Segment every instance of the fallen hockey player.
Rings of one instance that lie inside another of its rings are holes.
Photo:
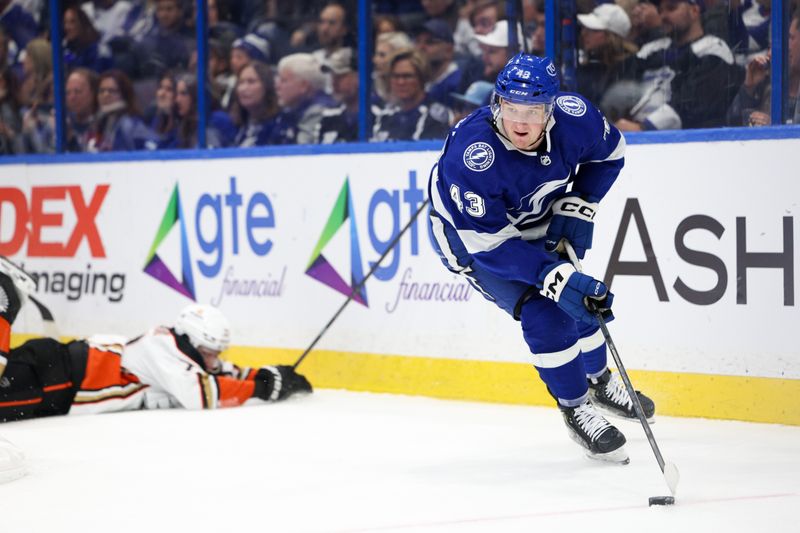
[[[50,338],[32,339],[13,349],[9,349],[11,327],[28,293],[36,287],[33,280],[6,259],[0,257],[0,422],[56,415],[109,412],[142,409],[181,407],[189,409],[209,409],[238,406],[250,400],[270,402],[283,400],[298,392],[313,392],[310,383],[290,366],[267,366],[257,369],[239,367],[219,357],[230,343],[229,322],[217,308],[193,303],[183,309],[172,327],[158,326],[133,339],[100,335],[66,343]]]

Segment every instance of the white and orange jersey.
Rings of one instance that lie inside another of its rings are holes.
[[[180,407],[191,409],[209,409],[241,405],[252,397],[255,386],[253,379],[255,371],[224,362],[220,372],[213,374],[206,372],[201,365],[180,350],[172,333],[168,328],[158,327],[126,344],[117,343],[98,336],[88,338],[89,352],[85,377],[76,395],[70,412],[75,414],[120,411],[134,409]]]

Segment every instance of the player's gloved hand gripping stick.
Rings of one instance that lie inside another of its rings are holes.
[[[650,498],[650,504],[673,504],[680,476],[676,464],[664,460],[662,455],[644,414],[641,404],[610,335],[603,313],[595,299],[587,297],[584,301],[587,308],[599,325],[609,350],[610,351],[633,404],[636,414],[640,421],[667,484],[673,497],[656,497]],[[577,273],[582,273],[582,266],[572,246],[568,241],[564,240],[562,243]]]

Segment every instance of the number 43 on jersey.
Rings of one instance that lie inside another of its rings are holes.
[[[464,193],[463,198],[470,204],[466,207],[466,211],[470,216],[478,218],[483,216],[486,213],[484,200],[478,195],[470,191]],[[456,205],[459,212],[464,212],[464,203],[461,198],[460,188],[454,184],[450,188],[450,196]]]

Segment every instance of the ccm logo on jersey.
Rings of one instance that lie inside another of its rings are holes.
[[[588,203],[577,197],[565,197],[554,202],[552,210],[553,214],[558,214],[583,219],[589,221],[594,219],[598,205],[597,203]]]
[[[556,103],[558,107],[568,114],[577,117],[583,116],[587,110],[586,104],[579,97],[571,95],[565,95],[567,96],[562,96],[556,99]]]
[[[490,168],[494,161],[495,157],[494,151],[490,145],[484,142],[476,142],[467,147],[463,156],[463,161],[466,166],[472,170],[478,172],[482,172]]]

